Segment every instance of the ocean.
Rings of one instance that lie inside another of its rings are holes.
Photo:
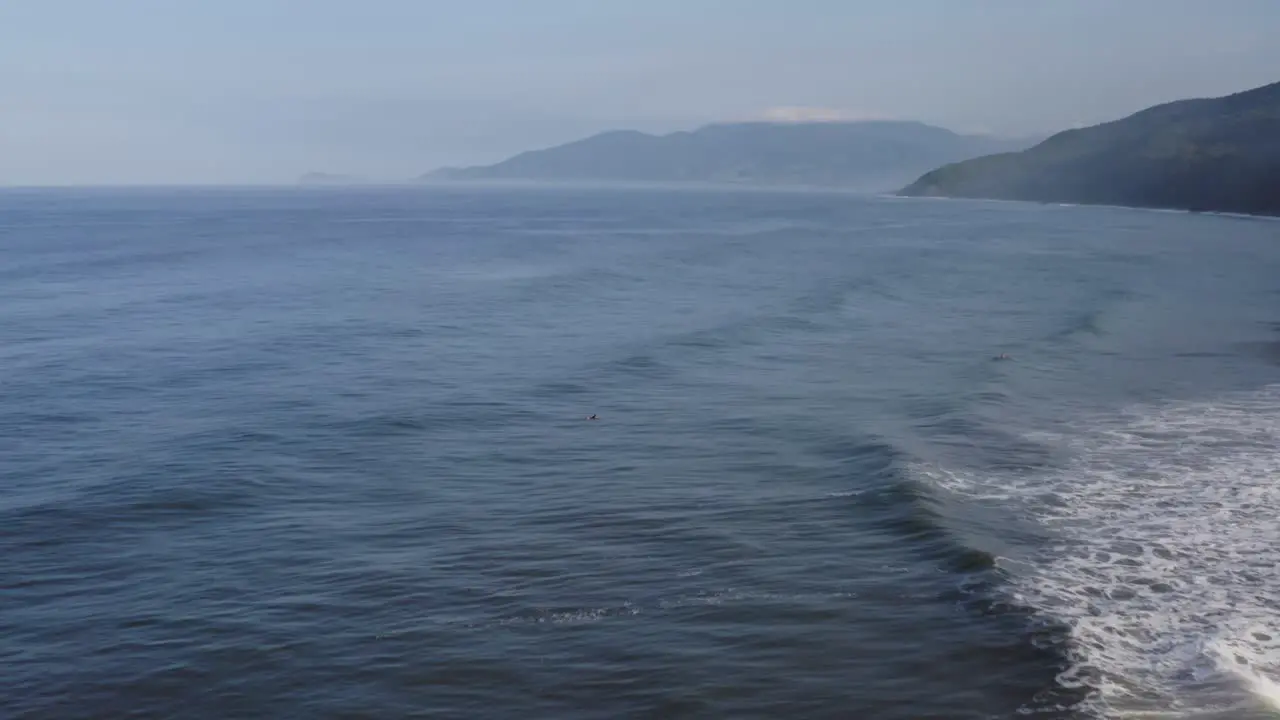
[[[857,718],[895,720],[1016,718],[1268,718],[1280,713],[1280,222],[1116,208],[890,198],[814,191],[479,187],[0,189],[0,716],[7,718]]]

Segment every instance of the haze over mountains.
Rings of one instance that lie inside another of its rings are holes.
[[[1280,215],[1280,82],[1221,97],[1183,100],[1154,106],[1118,120],[1058,133],[1041,142],[961,134],[915,121],[756,122],[713,124],[695,130],[656,135],[627,130],[606,132],[560,146],[524,152],[492,165],[435,170],[418,179],[433,182],[494,181],[737,184],[836,187],[865,191],[897,191],[900,195],[1117,205],[1274,215]],[[299,181],[308,184],[345,184],[359,181],[348,176],[310,173]]]
[[[1002,199],[1089,204],[1102,204],[1275,215],[1280,215],[1280,82],[1223,97],[1185,100],[1154,106],[1120,120],[1057,134],[1026,151],[997,154],[947,165],[924,175],[901,191],[903,195]]]
[[[298,178],[297,183],[304,185],[347,185],[360,184],[366,181],[362,178],[350,175],[311,171],[304,174]]]
[[[874,191],[891,190],[940,165],[989,154],[1026,148],[1034,141],[961,134],[918,122],[888,121],[776,123],[758,122],[707,125],[696,130],[657,135],[627,130],[607,132],[559,146],[522,153],[494,165],[441,169],[422,176],[431,181],[494,180],[724,183],[772,185],[829,186]]]

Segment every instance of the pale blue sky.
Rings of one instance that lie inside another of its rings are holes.
[[[1155,103],[1190,96],[1219,95],[1280,80],[1280,0],[458,0],[0,0],[0,184],[288,181],[307,170],[353,173],[388,181],[408,178],[440,165],[491,162],[522,149],[551,145],[614,127],[666,132],[721,120],[814,115],[917,119],[955,129],[1010,134],[1039,133],[1111,119]]]

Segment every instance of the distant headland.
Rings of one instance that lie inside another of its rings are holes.
[[[1185,100],[1155,106],[1114,122],[1058,133],[1036,146],[1019,152],[1000,153],[946,165],[927,173],[900,191],[900,195],[1117,205],[1280,216],[1280,82],[1223,97]]]
[[[719,183],[835,187],[888,192],[940,165],[992,153],[1023,149],[1035,141],[960,134],[939,127],[907,121],[822,122],[751,122],[708,125],[695,130],[656,135],[629,130],[606,132],[563,145],[522,153],[493,165],[435,170],[419,178],[425,181],[459,181],[498,180],[690,183]]]

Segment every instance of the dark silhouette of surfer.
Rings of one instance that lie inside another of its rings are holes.
[[[592,420],[598,420],[598,416],[595,414],[593,414],[588,417],[585,419]]]

